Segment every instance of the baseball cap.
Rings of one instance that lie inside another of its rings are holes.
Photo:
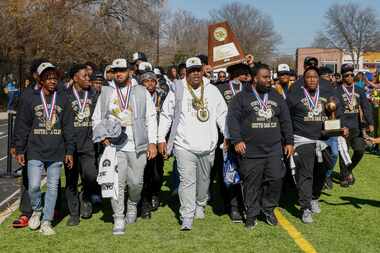
[[[72,66],[69,71],[69,74],[70,78],[73,78],[77,72],[78,73],[80,70],[85,69],[86,69],[86,65],[84,64],[76,64],[72,65]]]
[[[191,57],[186,60],[186,68],[187,70],[196,69],[200,69],[202,68],[202,64],[201,60],[197,57]]]
[[[138,68],[139,72],[143,72],[152,71],[153,69],[152,64],[148,62],[141,62],[138,66]]]
[[[135,63],[139,60],[146,62],[147,60],[147,59],[146,55],[142,52],[135,52],[132,56],[132,62]]]
[[[343,74],[349,72],[353,72],[354,70],[354,66],[351,64],[343,64],[341,67],[341,74]]]
[[[144,73],[140,76],[140,80],[142,81],[147,80],[157,80],[156,76],[154,72],[149,71]]]
[[[56,69],[56,67],[52,64],[49,62],[45,62],[43,63],[42,63],[38,66],[37,71],[38,75],[41,76],[41,74],[45,71],[49,69]]]
[[[289,65],[285,64],[279,64],[277,70],[278,75],[286,74],[290,74],[290,69]]]
[[[122,58],[118,58],[120,59],[116,59],[112,62],[111,67],[113,69],[126,69],[128,68],[128,64],[126,59]]]
[[[314,57],[308,57],[310,56],[306,57],[305,57],[304,61],[304,65],[307,66],[313,66],[318,67],[318,59]]]

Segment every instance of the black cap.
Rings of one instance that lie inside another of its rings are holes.
[[[104,78],[103,73],[99,71],[95,71],[91,76],[90,79],[91,81],[100,80],[104,80]]]
[[[77,72],[78,73],[80,70],[85,69],[87,68],[85,67],[88,65],[83,64],[75,64],[71,66],[69,73],[70,78],[73,78]]]
[[[227,71],[229,74],[231,79],[235,78],[241,75],[246,75],[250,74],[250,67],[248,65],[241,63],[237,63],[239,64],[232,65],[227,67]]]
[[[313,66],[318,67],[318,59],[314,57],[308,57],[310,56],[306,57],[305,56],[304,62],[304,66]]]
[[[320,75],[329,75],[333,74],[333,71],[329,68],[325,66],[323,66],[319,68],[319,71]]]
[[[201,61],[202,65],[208,65],[208,57],[206,55],[200,54],[195,57],[198,57]]]
[[[315,70],[316,71],[318,75],[320,75],[319,68],[317,67],[312,65],[312,66],[309,67],[305,69],[304,73],[303,74],[304,77],[306,73],[307,72],[311,70]]]
[[[354,66],[351,64],[343,64],[341,67],[341,74],[343,74],[349,72],[353,72],[354,70]]]

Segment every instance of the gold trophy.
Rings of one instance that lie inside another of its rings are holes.
[[[327,114],[328,118],[329,119],[324,122],[324,129],[322,132],[323,135],[329,137],[335,136],[339,136],[343,135],[343,130],[341,124],[341,120],[336,118],[337,103],[336,102],[335,98],[330,97],[325,105],[326,116]]]

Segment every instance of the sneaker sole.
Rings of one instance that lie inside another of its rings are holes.
[[[126,233],[124,232],[113,232],[113,235],[124,235]]]

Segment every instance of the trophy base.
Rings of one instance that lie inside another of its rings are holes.
[[[336,129],[322,130],[322,135],[325,137],[330,137],[343,136],[344,131],[343,128],[339,128],[341,129]]]

